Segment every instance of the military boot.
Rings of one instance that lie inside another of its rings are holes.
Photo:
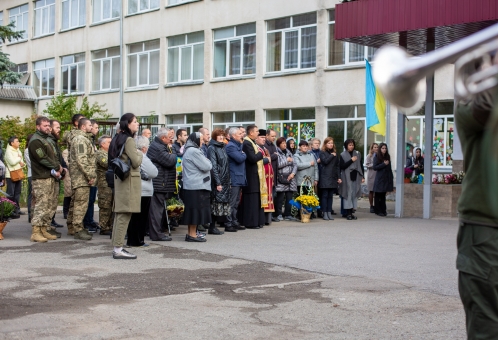
[[[56,240],[57,238],[57,236],[55,235],[53,235],[47,231],[47,227],[40,227],[40,230],[44,238],[48,239],[49,240]]]
[[[56,236],[57,238],[61,238],[61,233],[57,232],[55,228],[51,227],[47,227],[47,232],[52,235]]]
[[[82,229],[74,234],[74,239],[76,239],[88,241],[92,239],[92,234],[90,234],[87,230],[83,228],[84,229]]]
[[[32,229],[31,241],[34,242],[45,242],[49,241],[44,237],[41,232],[40,227],[33,226]]]

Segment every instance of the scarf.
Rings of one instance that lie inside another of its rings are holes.
[[[261,207],[263,208],[268,207],[268,190],[266,181],[264,168],[264,164],[263,160],[261,160],[257,162],[258,170],[258,174],[260,186]],[[255,153],[259,153],[258,146],[247,136],[243,139],[249,141],[252,145],[254,149]]]

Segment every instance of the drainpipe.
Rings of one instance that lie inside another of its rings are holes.
[[[123,32],[124,10],[124,1],[121,1],[120,22],[120,74],[119,78],[120,88],[120,112],[119,116],[121,117],[123,115],[124,111],[124,94],[123,73],[124,58],[123,37]]]
[[[37,116],[38,114],[38,104],[39,100],[37,99],[35,99],[34,102],[34,111]]]

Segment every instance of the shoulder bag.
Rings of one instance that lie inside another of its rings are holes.
[[[125,142],[122,147],[118,156],[111,161],[110,160],[111,167],[115,175],[122,181],[129,177],[131,168],[129,164],[120,159],[120,157],[123,153],[126,142]]]
[[[17,182],[23,180],[25,177],[24,173],[22,169],[23,168],[16,170],[12,170],[7,166],[8,170],[9,168],[10,176],[10,180],[13,182]]]

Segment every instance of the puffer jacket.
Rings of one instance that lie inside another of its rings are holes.
[[[289,162],[287,160],[288,157],[294,158],[292,154],[289,150],[282,150],[279,148],[277,148],[278,160],[278,174],[282,174],[286,177],[292,173],[296,176],[297,170],[297,165],[295,161]],[[276,184],[276,192],[284,192],[288,191],[297,192],[297,184],[295,176],[290,182],[290,184],[283,184],[278,182],[278,175],[275,180]]]
[[[167,145],[163,143],[161,139],[155,137],[148,150],[147,156],[152,162],[158,170],[158,175],[153,180],[153,185],[154,193],[171,193],[176,191],[176,169],[177,157],[173,150]]]
[[[314,181],[319,181],[319,175],[318,166],[314,155],[310,152],[305,153],[298,151],[294,156],[295,161],[298,169],[296,177],[296,184],[301,186],[305,176],[309,176],[314,184]],[[314,162],[314,165],[311,165],[311,162]]]
[[[215,140],[211,140],[208,149],[208,159],[212,162],[211,177],[211,198],[214,202],[225,203],[230,202],[230,172],[228,158],[225,149],[225,145],[223,142],[219,142]],[[223,186],[220,192],[215,188],[219,185]]]

